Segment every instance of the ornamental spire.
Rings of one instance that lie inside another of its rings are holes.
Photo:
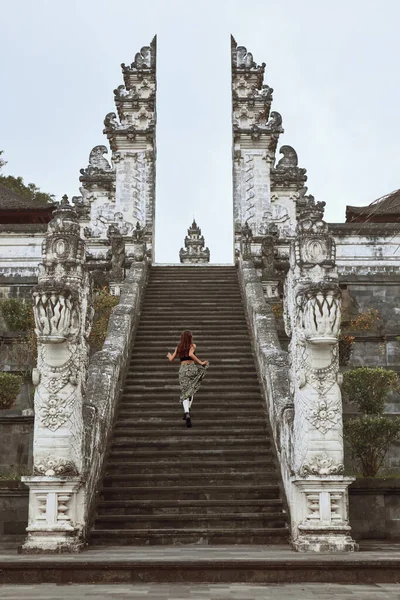
[[[205,248],[205,243],[204,236],[200,234],[202,233],[194,218],[191,227],[187,230],[188,234],[185,238],[184,245],[185,243],[185,249],[182,247],[179,254],[181,263],[191,264],[210,263],[210,254],[209,247]]]

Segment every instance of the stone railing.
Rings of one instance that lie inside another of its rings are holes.
[[[113,310],[109,322],[107,334],[102,350],[98,351],[91,359],[88,372],[87,391],[83,406],[85,427],[84,442],[84,474],[86,481],[86,487],[85,512],[83,538],[88,534],[97,494],[97,488],[102,476],[105,455],[113,424],[115,411],[122,388],[123,381],[125,376],[132,343],[135,336],[140,313],[143,294],[146,284],[148,272],[148,265],[146,260],[132,264],[122,287],[120,302]]]
[[[290,452],[291,446],[290,439],[293,417],[293,402],[291,398],[289,386],[289,371],[288,354],[281,349],[276,329],[275,320],[271,307],[266,302],[264,298],[263,286],[252,261],[246,261],[239,257],[239,280],[241,287],[243,300],[252,338],[257,369],[259,374],[269,419],[271,425],[287,499],[289,500],[291,493],[291,475],[289,466],[291,462]]]

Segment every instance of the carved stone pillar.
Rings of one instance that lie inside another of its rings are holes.
[[[83,465],[83,443],[84,427],[82,409],[82,400],[85,389],[88,349],[87,339],[90,332],[93,313],[90,278],[85,268],[85,244],[80,235],[80,228],[77,214],[65,195],[49,224],[42,251],[43,261],[39,268],[38,284],[33,291],[33,299],[38,351],[37,367],[33,373],[33,381],[36,387],[34,402],[35,412],[33,459],[33,476],[22,479],[30,487],[28,535],[23,548],[24,552],[47,552],[74,551],[80,549],[84,498],[84,483],[81,476]]]
[[[242,228],[247,225],[253,230],[252,254],[260,253],[261,240],[257,237],[264,235],[265,216],[268,212],[271,204],[270,191],[270,171],[274,161],[276,147],[279,136],[283,131],[281,115],[275,111],[270,112],[273,89],[264,84],[265,63],[258,65],[253,59],[253,55],[243,46],[238,46],[235,40],[231,37],[232,91],[233,170],[233,199],[235,238],[235,250],[239,251],[240,247]]]
[[[261,251],[262,274],[261,278],[265,299],[268,301],[277,301],[279,298],[279,277],[275,267],[275,246],[277,241],[278,233],[277,227],[273,224],[270,224],[262,242]]]
[[[125,262],[125,244],[124,239],[118,228],[113,224],[109,226],[107,235],[111,248],[110,252],[111,256],[110,286],[112,294],[118,296],[120,295],[121,286],[125,278],[125,270],[124,266]]]
[[[343,477],[343,444],[342,403],[339,382],[338,341],[341,317],[341,297],[335,261],[335,244],[323,219],[323,208],[325,203],[315,203],[314,198],[310,196],[298,222],[296,239],[292,244],[290,254],[290,267],[285,286],[285,328],[291,339],[289,347],[291,389],[294,400],[294,418],[292,442],[292,497],[290,501],[294,546],[297,551],[342,551],[355,549],[355,544],[349,534],[347,488],[353,478]]]

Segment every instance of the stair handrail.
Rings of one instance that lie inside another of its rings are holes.
[[[286,497],[290,499],[291,479],[291,453],[291,436],[294,408],[289,386],[289,364],[288,353],[282,350],[279,340],[274,315],[271,307],[265,300],[262,283],[252,260],[244,260],[241,255],[238,259],[239,280],[246,314],[252,338],[256,366],[261,384],[263,398],[267,409],[275,446],[279,461]]]
[[[128,362],[138,323],[149,270],[149,261],[145,257],[143,261],[132,263],[121,289],[120,303],[112,309],[109,321],[106,338],[102,348],[91,357],[88,372],[86,394],[83,405],[85,429],[84,440],[84,468],[86,487],[83,539],[87,538],[93,518],[99,489],[103,473],[105,457],[113,426],[116,409],[128,366]]]

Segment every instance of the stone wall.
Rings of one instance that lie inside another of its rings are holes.
[[[354,536],[357,540],[366,539],[400,539],[400,479],[362,479],[354,482],[349,489],[350,511],[350,521]]]
[[[22,539],[24,535],[28,520],[28,502],[29,490],[25,485],[17,481],[0,481],[0,541],[14,541],[17,539]]]
[[[19,414],[13,414],[14,411],[8,410],[0,410],[0,475],[17,474],[26,474],[31,470],[32,466],[33,428],[33,424],[34,420],[33,416]]]

